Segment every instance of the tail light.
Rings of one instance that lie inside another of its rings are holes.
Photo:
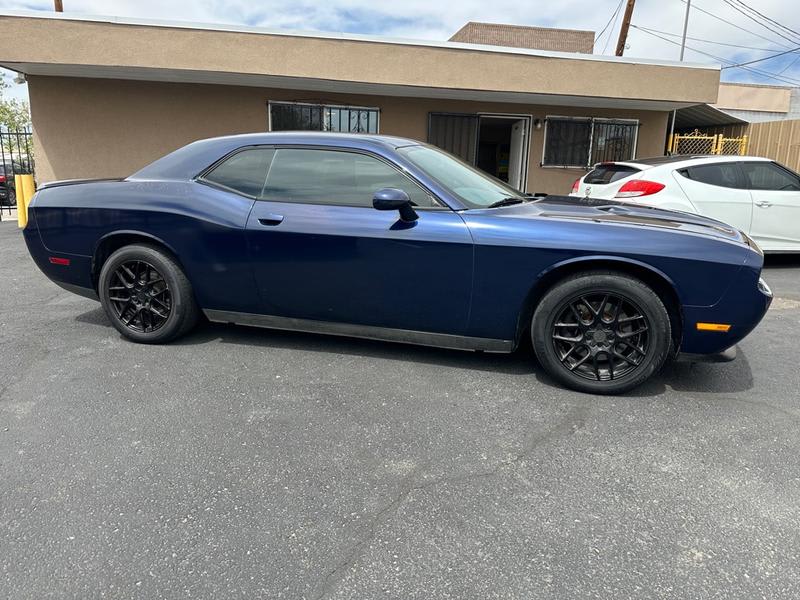
[[[664,189],[665,185],[661,183],[645,180],[638,179],[627,182],[619,189],[615,196],[617,198],[629,198],[646,196],[654,194]]]
[[[6,181],[6,176],[4,175],[0,175],[0,183],[5,183]]]
[[[577,178],[579,179],[576,179],[572,186],[571,193],[575,193],[578,192],[581,180],[581,178]]]

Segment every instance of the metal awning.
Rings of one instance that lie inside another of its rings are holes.
[[[737,125],[746,124],[747,122],[723,111],[707,104],[698,104],[698,105],[677,109],[675,119],[675,131],[689,130],[730,125]]]

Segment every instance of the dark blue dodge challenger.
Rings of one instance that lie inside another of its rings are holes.
[[[43,186],[32,201],[25,238],[32,257],[49,278],[70,291],[100,300],[112,324],[126,337],[142,343],[164,343],[190,331],[202,314],[213,321],[493,352],[512,352],[527,335],[543,368],[565,385],[581,391],[618,394],[643,382],[679,353],[730,358],[731,348],[757,325],[769,306],[772,294],[760,275],[764,255],[742,232],[707,218],[628,204],[525,195],[433,147],[409,139],[317,133],[278,133],[235,136],[198,141],[171,153],[124,180],[64,181]]]

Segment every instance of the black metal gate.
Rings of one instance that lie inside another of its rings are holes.
[[[33,155],[32,133],[29,129],[19,130],[10,130],[0,127],[0,219],[4,211],[10,214],[17,204],[16,199],[17,193],[14,175],[35,175]]]

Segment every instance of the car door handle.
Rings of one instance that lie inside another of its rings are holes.
[[[770,202],[766,201],[759,201],[755,202],[756,206],[762,207],[763,208],[767,208],[771,206],[772,205]]]
[[[266,226],[276,226],[280,224],[284,219],[283,215],[273,214],[270,213],[258,218],[259,224]]]

